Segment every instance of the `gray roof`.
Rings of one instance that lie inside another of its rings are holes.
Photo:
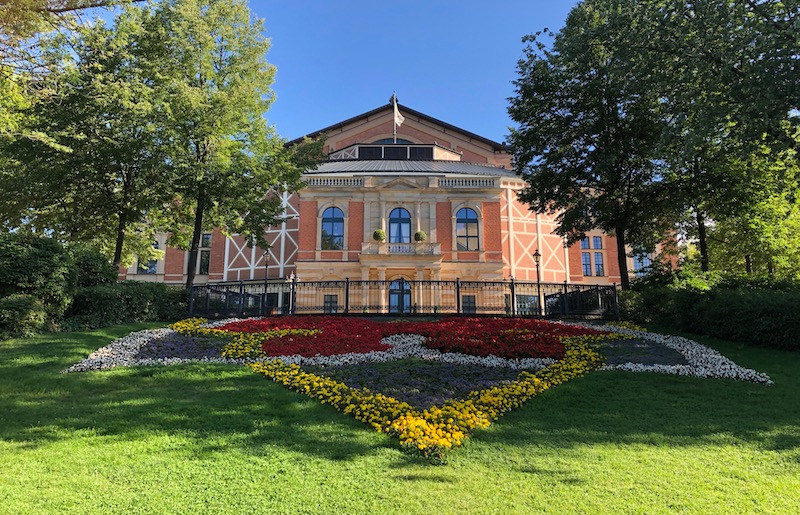
[[[516,173],[507,169],[481,164],[455,161],[415,160],[338,160],[321,163],[316,170],[307,170],[306,174],[342,173],[367,173],[396,172],[419,173],[428,175],[433,174],[446,174],[453,173],[458,174],[492,176],[514,177]]]

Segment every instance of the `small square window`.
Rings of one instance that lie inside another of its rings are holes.
[[[203,233],[201,238],[201,242],[200,246],[206,248],[210,248],[212,245],[212,234],[210,233]]]
[[[593,239],[593,248],[596,249],[601,249],[603,248],[602,241],[602,237],[598,236],[594,236]]]
[[[590,247],[590,242],[588,237],[584,237],[581,241],[581,249],[589,249]]]
[[[382,147],[359,147],[359,159],[371,159],[373,160],[378,159],[382,159]]]

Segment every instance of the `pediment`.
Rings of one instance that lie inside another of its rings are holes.
[[[379,186],[378,185],[378,189],[384,189],[407,190],[416,190],[423,189],[423,187],[411,180],[404,178],[397,178]]]

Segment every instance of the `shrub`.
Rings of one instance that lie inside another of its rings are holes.
[[[782,285],[785,289],[769,289],[742,286],[747,282],[724,279],[705,290],[683,284],[635,289],[620,293],[620,308],[623,318],[640,323],[655,323],[676,329],[725,339],[750,345],[796,350],[800,350],[800,311],[796,310],[800,302],[800,290]],[[691,281],[692,286],[697,286],[697,281]]]
[[[0,339],[18,336],[29,336],[43,329],[47,323],[48,317],[43,303],[36,297],[26,294],[14,294],[0,299]]]
[[[0,234],[0,298],[15,294],[28,294],[40,300],[49,318],[55,320],[60,318],[69,304],[73,292],[75,288],[76,277],[73,258],[60,243],[53,239],[12,233]]]
[[[76,274],[76,283],[78,287],[87,287],[105,284],[112,284],[117,281],[118,273],[117,269],[109,262],[108,258],[98,251],[85,245],[76,245],[69,248],[73,257]]]
[[[151,321],[174,321],[186,315],[188,296],[184,290],[159,283],[149,283],[133,281],[128,281],[123,283],[92,286],[79,289],[76,294],[65,324],[66,327],[100,327],[123,323]]]
[[[373,238],[375,241],[382,242],[386,240],[386,234],[384,230],[380,229],[373,231]]]
[[[425,232],[421,230],[418,231],[414,233],[414,240],[417,242],[423,242],[426,240],[427,236]]]

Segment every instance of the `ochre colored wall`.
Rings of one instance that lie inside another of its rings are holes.
[[[348,237],[348,241],[347,246],[349,250],[348,260],[357,261],[361,248],[362,242],[364,242],[364,202],[354,201],[349,202]]]
[[[453,247],[452,236],[452,210],[450,202],[437,202],[436,207],[437,234],[444,260],[451,260],[451,252]]]

